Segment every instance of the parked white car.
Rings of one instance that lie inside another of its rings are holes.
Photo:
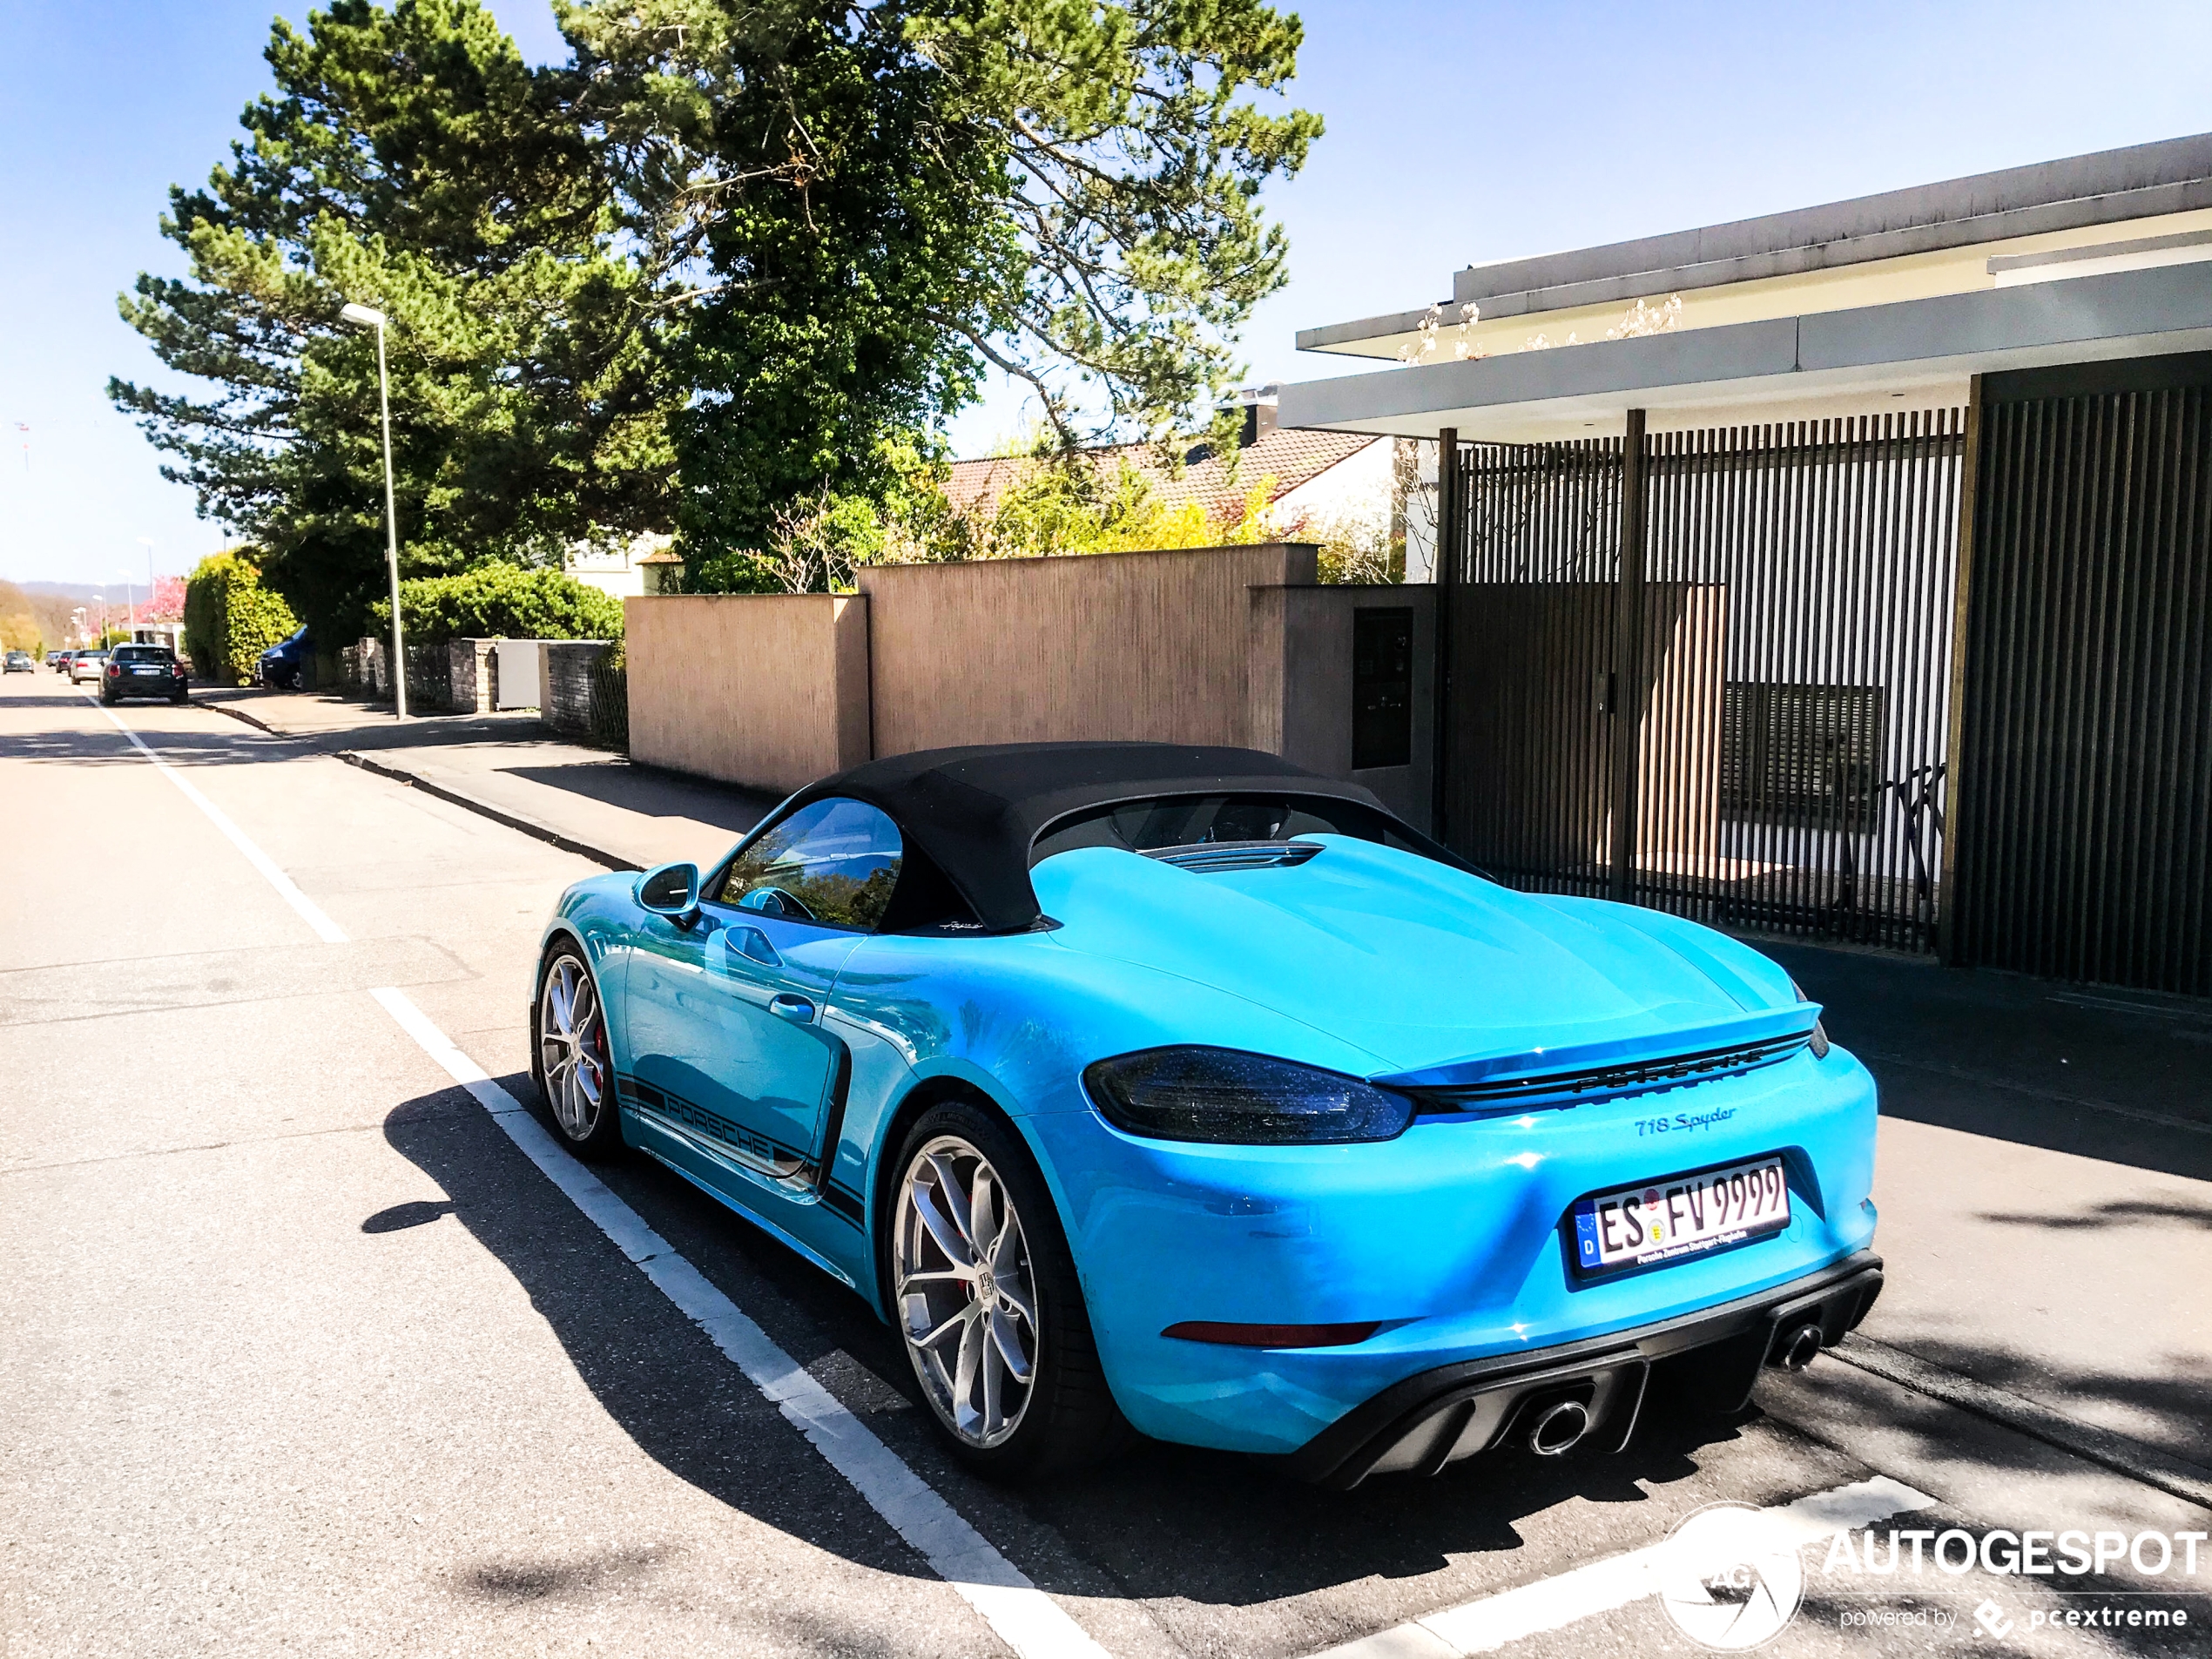
[[[108,658],[106,651],[79,651],[71,660],[69,671],[73,685],[89,680],[98,683],[103,676]]]

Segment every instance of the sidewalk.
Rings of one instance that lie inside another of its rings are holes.
[[[633,765],[622,756],[552,737],[535,714],[425,715],[398,722],[388,707],[322,694],[246,688],[194,688],[192,702],[421,789],[616,869],[644,868],[678,860],[710,863],[775,805],[773,796]]]

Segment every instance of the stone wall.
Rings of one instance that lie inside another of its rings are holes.
[[[570,735],[589,735],[593,729],[592,700],[594,693],[591,670],[610,650],[610,641],[549,641],[543,644],[541,692],[542,718],[554,731]]]
[[[444,646],[436,644],[409,644],[406,647],[408,700],[410,711],[445,711],[453,705],[448,653]]]
[[[447,650],[450,708],[462,713],[488,713],[493,709],[493,672],[491,664],[491,647],[495,642],[488,639],[457,639],[448,642]]]
[[[393,695],[393,684],[388,664],[389,650],[381,639],[364,637],[351,646],[341,649],[341,655],[345,690],[374,699],[389,699]]]

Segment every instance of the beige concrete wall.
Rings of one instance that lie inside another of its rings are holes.
[[[868,600],[856,595],[635,597],[625,601],[631,753],[638,761],[763,789],[784,792],[869,757]]]
[[[885,755],[955,745],[1080,738],[1133,738],[1271,747],[1253,718],[1254,590],[1312,583],[1318,553],[1311,546],[1271,546],[876,568],[862,571],[859,583],[870,598],[874,750]]]
[[[861,572],[864,596],[650,597],[627,600],[631,748],[637,760],[757,787],[786,791],[868,756],[968,744],[1082,738],[1142,738],[1262,748],[1330,776],[1352,776],[1353,615],[1365,607],[1415,610],[1414,762],[1358,777],[1417,825],[1428,821],[1430,589],[1316,586],[1313,547],[1271,546],[873,569]]]
[[[1249,652],[1251,746],[1266,749],[1319,773],[1360,782],[1415,826],[1426,827],[1431,813],[1429,797],[1432,703],[1427,666],[1433,650],[1433,589],[1426,586],[1318,585],[1253,590]],[[1415,626],[1412,764],[1404,766],[1352,771],[1354,617],[1359,610],[1412,610]]]

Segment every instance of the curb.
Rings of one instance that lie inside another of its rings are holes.
[[[564,851],[590,860],[616,872],[636,872],[644,867],[632,860],[571,838],[539,821],[501,809],[354,750],[327,751],[348,765],[425,792]],[[295,733],[283,732],[241,709],[213,701],[198,704],[276,737],[305,743],[313,740]]]
[[[248,725],[273,736],[299,741],[308,740],[293,733],[283,732],[241,709],[227,705],[209,701],[197,703],[194,706],[211,710]]]
[[[2175,1455],[2122,1434],[2075,1420],[2028,1399],[1970,1378],[1853,1332],[1826,1353],[1862,1371],[1968,1413],[2202,1507],[2212,1509],[2212,1473]]]
[[[499,808],[354,751],[334,751],[334,757],[347,764],[422,792],[564,851],[590,860],[614,872],[638,872],[644,867],[629,858],[581,842],[536,820]]]

